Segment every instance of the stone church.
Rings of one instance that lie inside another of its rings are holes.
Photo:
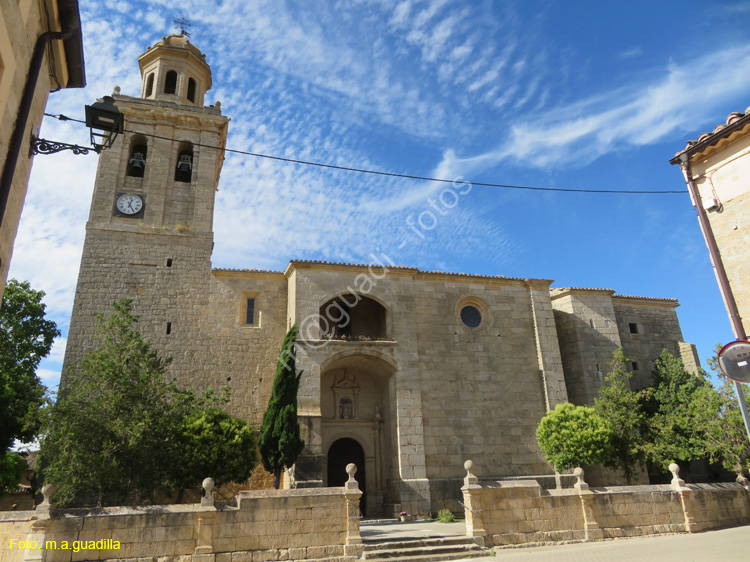
[[[304,370],[298,400],[300,425],[306,446],[289,477],[296,486],[342,485],[347,462],[357,463],[365,515],[426,514],[447,506],[457,510],[464,461],[471,458],[483,476],[498,478],[554,474],[536,444],[535,431],[540,418],[559,402],[590,403],[595,398],[615,349],[623,346],[636,385],[648,384],[652,360],[665,348],[696,368],[695,348],[683,342],[674,300],[617,295],[612,289],[550,288],[551,280],[434,272],[393,265],[386,255],[374,256],[370,265],[294,260],[282,271],[212,268],[214,199],[221,171],[229,119],[221,114],[220,103],[204,107],[204,95],[211,87],[211,72],[204,55],[181,34],[163,38],[139,58],[143,86],[139,97],[124,96],[115,88],[116,104],[125,117],[125,134],[100,157],[69,335],[62,385],[71,384],[69,370],[94,343],[96,313],[108,312],[114,299],[132,298],[142,333],[165,355],[172,356],[171,374],[183,385],[199,390],[231,386],[230,411],[258,426],[268,400],[281,342],[292,323],[300,324],[297,367]]]

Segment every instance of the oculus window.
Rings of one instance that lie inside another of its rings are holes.
[[[461,309],[460,314],[460,319],[464,325],[470,328],[476,328],[480,326],[482,322],[482,314],[480,310],[476,307],[472,305],[466,305]]]

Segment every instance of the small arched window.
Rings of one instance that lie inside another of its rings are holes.
[[[147,98],[151,96],[153,92],[154,77],[154,73],[152,73],[148,76],[147,81],[145,95]]]
[[[196,84],[195,80],[193,78],[189,78],[188,83],[187,97],[188,101],[195,103]]]
[[[131,145],[130,156],[128,160],[127,171],[127,175],[133,177],[143,177],[146,163],[147,153],[147,140],[141,136],[134,136],[131,141]]]
[[[192,179],[193,157],[193,146],[189,143],[182,143],[179,150],[174,177],[175,181],[190,183]]]
[[[166,75],[164,89],[164,94],[173,94],[176,92],[177,80],[177,71],[169,71]]]

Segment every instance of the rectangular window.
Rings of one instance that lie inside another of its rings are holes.
[[[245,321],[246,325],[255,325],[255,298],[247,298],[246,305],[246,319]]]
[[[631,363],[632,371],[638,371],[638,363],[634,361],[632,362]]]
[[[634,323],[630,323],[629,325],[629,329],[631,334],[639,334],[639,331],[638,324]]]

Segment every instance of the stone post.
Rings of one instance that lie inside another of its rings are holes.
[[[349,476],[348,480],[344,486],[344,492],[346,504],[347,522],[346,543],[344,547],[345,556],[353,556],[360,559],[363,551],[363,547],[360,532],[360,500],[362,493],[354,476],[357,472],[357,468],[355,464],[351,463],[346,466],[346,471]]]
[[[54,484],[45,484],[42,489],[44,501],[36,507],[34,513],[31,518],[32,525],[31,532],[26,535],[27,546],[31,540],[35,543],[36,548],[26,548],[23,559],[24,562],[45,562],[46,558],[45,544],[47,531],[51,522],[52,513],[56,506],[51,502],[51,498],[55,490]]]
[[[466,535],[473,538],[475,543],[481,546],[485,546],[485,538],[488,534],[484,527],[482,516],[483,509],[481,509],[481,494],[482,488],[476,475],[472,474],[473,463],[470,459],[463,464],[467,474],[464,480],[464,485],[461,489],[463,493],[466,524]]]
[[[192,558],[193,562],[215,562],[215,557],[213,546],[213,534],[214,526],[217,516],[214,498],[212,492],[215,483],[212,478],[205,478],[201,484],[205,492],[196,513],[197,534],[195,553]]]
[[[577,480],[573,487],[578,491],[582,506],[584,523],[585,540],[598,540],[603,539],[603,532],[596,520],[593,507],[594,495],[589,486],[584,480],[584,471],[580,466],[574,469],[573,474]]]
[[[746,517],[750,519],[750,482],[744,475],[742,467],[737,467],[738,477],[737,475],[736,482],[744,488],[747,493],[745,495],[745,513]]]
[[[693,521],[693,517],[690,512],[689,507],[692,491],[686,487],[683,479],[679,478],[680,467],[675,463],[671,463],[669,466],[669,470],[674,475],[670,485],[673,490],[678,493],[680,500],[684,516],[684,524],[686,532],[691,533],[698,530]]]

